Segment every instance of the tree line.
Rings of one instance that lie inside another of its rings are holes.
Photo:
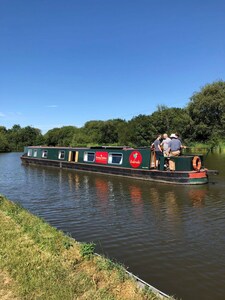
[[[3,126],[0,126],[0,152],[15,151],[22,151],[24,146],[31,145],[64,146],[117,145],[124,145],[137,147],[142,146],[149,146],[154,140],[158,133],[176,133],[181,137],[183,142],[187,144],[197,142],[215,144],[225,141],[225,81],[218,81],[206,85],[192,95],[189,102],[185,108],[170,108],[163,105],[159,105],[156,111],[149,115],[142,114],[134,117],[128,121],[121,119],[111,119],[106,121],[94,120],[86,122],[83,127],[79,128],[72,126],[64,126],[60,128],[53,128],[43,135],[40,129],[27,126],[23,128],[19,125],[14,125],[11,129],[7,129]]]

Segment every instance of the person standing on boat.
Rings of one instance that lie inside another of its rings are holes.
[[[163,136],[163,140],[161,144],[161,145],[163,149],[163,153],[164,157],[168,157],[169,155],[169,147],[171,139],[170,139],[166,133],[164,133]]]
[[[181,146],[182,148],[181,142],[178,138],[176,134],[171,134],[170,136],[171,140],[169,144],[169,150],[168,148],[169,156],[171,157],[175,156],[179,156],[181,152]],[[172,171],[176,170],[175,169],[175,163],[174,161],[170,159],[169,162],[169,169]]]
[[[181,139],[177,133],[174,135],[176,135],[178,140],[180,140],[181,144],[180,151],[180,156],[182,153],[182,149],[186,149],[187,147],[182,145],[182,143]]]
[[[179,156],[181,152],[182,145],[180,140],[178,138],[176,134],[172,134],[170,135],[171,141],[169,143],[168,151],[170,154],[170,156]]]
[[[161,135],[158,135],[158,136],[154,142],[153,142],[155,154],[156,156],[156,163],[155,167],[157,168],[159,163],[159,159],[161,155],[162,157],[163,153],[160,143],[161,145]]]

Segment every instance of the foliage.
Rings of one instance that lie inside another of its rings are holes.
[[[157,128],[157,133],[168,133],[166,134],[176,133],[183,138],[188,138],[190,135],[191,128],[192,124],[191,119],[186,109],[178,108],[169,108],[164,106],[164,107],[157,108],[159,109],[151,115],[151,121],[154,127]]]
[[[82,243],[80,246],[80,248],[81,256],[86,258],[89,259],[94,255],[95,245],[94,243]]]
[[[200,92],[194,93],[190,100],[187,108],[190,116],[193,122],[192,140],[199,141],[205,142],[209,140],[213,141],[215,144],[220,139],[224,139],[225,127],[225,81],[219,81],[211,84],[208,84],[203,87]]]
[[[128,136],[131,143],[136,146],[149,146],[155,138],[156,134],[157,134],[157,130],[151,121],[151,116],[141,115],[138,116],[133,118],[128,124],[129,130],[129,134]]]
[[[142,146],[149,146],[155,139],[158,134],[168,133],[166,134],[176,133],[181,137],[184,142],[189,143],[197,142],[208,143],[213,147],[224,141],[225,131],[225,81],[217,81],[202,87],[200,91],[193,94],[186,108],[168,107],[164,105],[158,105],[157,110],[150,115],[138,115],[127,121],[120,119],[112,119],[104,121],[100,120],[92,120],[85,123],[83,127],[79,128],[72,126],[66,126],[50,129],[44,136],[39,129],[28,126],[22,128],[16,123],[12,128],[7,130],[4,126],[0,126],[0,152],[15,151],[22,151],[24,146],[33,145],[64,146],[78,146],[111,145]]]
[[[25,146],[30,145],[39,145],[43,144],[43,137],[41,133],[40,129],[34,128],[30,126],[27,126],[23,128],[22,129],[20,125],[16,124],[12,128],[7,130],[4,126],[0,126],[0,150],[1,152],[14,151],[22,151],[24,147]]]
[[[86,138],[86,144],[106,144],[104,145],[110,144],[114,144],[118,143],[119,137],[119,130],[121,125],[125,123],[125,121],[120,119],[111,119],[113,120],[102,121],[98,121],[100,120],[86,122],[84,126],[82,131],[84,135]]]
[[[44,135],[45,143],[50,146],[71,146],[72,139],[74,134],[76,134],[78,130],[76,127],[72,126],[64,126],[60,128],[54,128],[50,130]]]
[[[10,151],[10,149],[7,137],[7,129],[5,127],[1,126],[0,127],[0,152],[6,152]]]

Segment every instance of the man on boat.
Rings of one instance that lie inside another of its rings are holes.
[[[164,157],[168,157],[169,155],[169,144],[171,140],[165,132],[163,135],[163,140],[161,144],[161,145],[163,149],[163,153]]]
[[[168,148],[169,155],[170,157],[179,156],[181,154],[181,150],[182,146],[181,142],[177,135],[173,133],[173,134],[170,135],[171,141],[169,143],[169,150]],[[170,159],[169,162],[169,169],[172,171],[176,170],[175,169],[175,163],[174,161]]]
[[[157,169],[158,165],[160,156],[164,155],[163,154],[163,152],[161,146],[160,147],[161,141],[161,135],[158,135],[156,139],[153,143],[156,157],[156,162],[155,166]]]
[[[182,145],[180,140],[178,139],[177,135],[173,133],[173,134],[170,135],[171,140],[170,140],[169,144],[168,151],[170,154],[170,156],[179,156],[181,152]]]

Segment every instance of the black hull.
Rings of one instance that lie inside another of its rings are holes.
[[[32,165],[36,165],[53,167],[85,171],[105,174],[112,175],[123,176],[138,179],[160,182],[175,184],[185,184],[189,185],[204,184],[208,182],[208,178],[205,171],[198,172],[192,171],[163,171],[152,169],[154,170],[143,170],[137,169],[116,167],[112,166],[108,166],[97,164],[92,164],[80,163],[57,161],[53,160],[30,158],[31,157],[22,156],[21,159],[23,164]]]

